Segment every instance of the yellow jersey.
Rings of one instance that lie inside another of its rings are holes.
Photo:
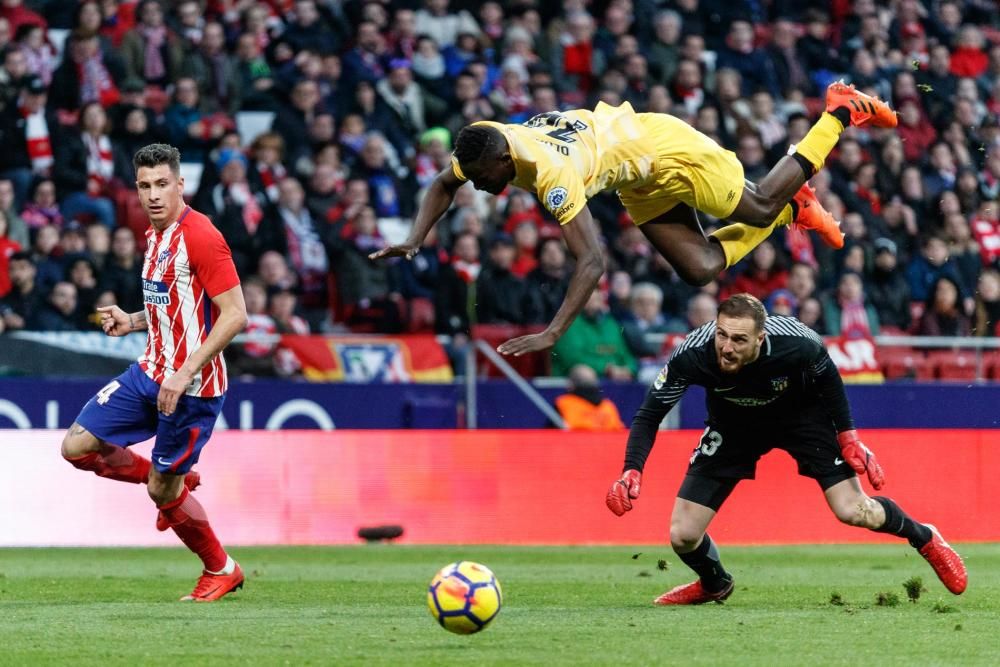
[[[593,110],[572,110],[539,114],[522,125],[503,124],[482,120],[475,125],[489,125],[502,132],[507,140],[516,171],[513,185],[534,193],[560,224],[565,224],[577,214],[591,197],[604,190],[628,189],[645,185],[652,181],[656,163],[656,153],[645,128],[629,103],[614,108],[602,102]],[[453,171],[460,180],[467,180],[453,156]]]

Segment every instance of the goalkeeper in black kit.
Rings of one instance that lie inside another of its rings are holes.
[[[658,605],[699,604],[727,599],[734,589],[733,577],[723,567],[717,547],[706,531],[714,516],[741,479],[753,479],[757,461],[773,447],[787,451],[797,462],[799,474],[817,480],[834,515],[843,523],[906,538],[929,563],[945,587],[957,596],[967,588],[967,571],[960,557],[932,526],[915,521],[890,498],[865,495],[857,476],[865,474],[876,491],[884,485],[884,474],[875,456],[860,440],[854,427],[842,380],[818,335],[791,317],[768,316],[761,302],[749,294],[737,294],[720,304],[717,319],[692,331],[670,357],[634,418],[627,443],[624,471],[608,492],[607,505],[619,517],[631,509],[640,492],[641,475],[661,422],[691,384],[706,387],[707,426],[692,456],[673,509],[670,526],[670,544],[679,557],[700,579],[670,590],[655,600]]]

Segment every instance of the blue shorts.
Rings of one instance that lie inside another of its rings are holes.
[[[83,408],[75,421],[96,437],[110,444],[126,447],[156,437],[152,455],[152,465],[159,473],[186,474],[198,460],[201,450],[210,437],[224,401],[224,396],[205,398],[182,395],[173,414],[167,417],[157,411],[157,399],[160,387],[141,370],[137,363],[133,363],[128,369],[101,389]]]

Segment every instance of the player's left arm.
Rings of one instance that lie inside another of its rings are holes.
[[[837,438],[845,461],[860,475],[866,474],[873,487],[877,490],[883,486],[885,477],[884,472],[875,455],[860,439],[854,424],[842,378],[834,363],[823,345],[819,344],[820,350],[807,368],[807,373],[813,378],[824,404],[827,408],[837,432]]]
[[[588,208],[585,204],[570,221],[562,225],[563,236],[570,252],[577,260],[562,304],[545,330],[539,333],[520,337],[502,343],[498,348],[499,353],[519,355],[550,348],[565,332],[581,311],[596,287],[605,270],[604,258],[599,239],[599,229]]]
[[[203,343],[191,353],[182,366],[171,376],[164,381],[158,396],[158,410],[166,415],[172,414],[180,397],[205,365],[218,355],[246,325],[248,320],[241,285],[237,285],[211,298],[213,303],[219,310],[218,316],[213,323],[211,330]]]

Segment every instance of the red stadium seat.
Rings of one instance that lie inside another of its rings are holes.
[[[934,369],[927,359],[923,352],[911,348],[889,347],[879,347],[878,352],[878,357],[881,362],[886,380],[899,379],[907,379],[928,380],[934,378]]]
[[[123,188],[116,191],[113,195],[118,225],[127,227],[131,229],[136,239],[137,247],[141,253],[146,251],[145,235],[148,225],[148,219],[140,202],[138,194],[134,190],[127,188]]]
[[[943,380],[972,381],[977,378],[977,360],[975,351],[936,350],[928,353],[928,360],[934,369],[935,376]]]
[[[428,333],[434,331],[435,319],[435,311],[433,302],[429,299],[420,297],[408,300],[406,331],[413,333]]]
[[[507,340],[520,336],[540,332],[545,328],[541,325],[533,326],[524,326],[504,324],[486,324],[472,326],[472,338],[485,341],[493,349]],[[548,351],[544,351],[517,357],[509,356],[503,358],[521,375],[528,378],[548,375],[550,371],[550,355]],[[488,377],[504,377],[502,372],[482,354],[477,351],[476,358],[477,375]]]

